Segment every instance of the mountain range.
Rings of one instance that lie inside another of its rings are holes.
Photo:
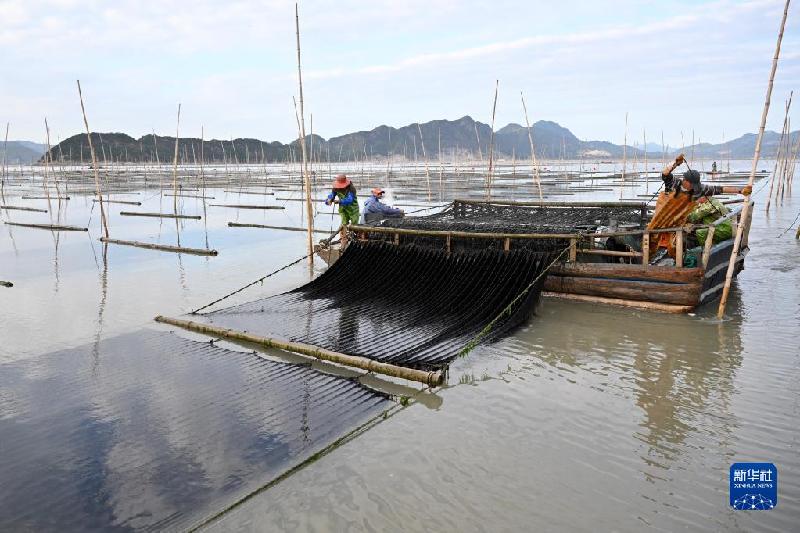
[[[10,165],[25,164],[35,161],[42,157],[46,150],[46,145],[27,141],[8,141],[7,146],[8,153],[5,157],[6,163]],[[0,161],[4,160],[4,149],[5,143],[0,138]]]
[[[436,120],[420,124],[414,123],[398,128],[383,125],[368,131],[361,131],[326,139],[316,135],[306,137],[307,151],[315,161],[346,161],[392,157],[404,157],[409,160],[449,160],[455,155],[460,158],[487,159],[492,139],[490,126],[466,116],[456,120]],[[202,144],[198,138],[180,138],[179,143],[179,156],[182,163],[198,161],[202,155],[205,162],[254,163],[298,160],[301,156],[299,138],[286,145],[278,141],[266,142],[257,139],[205,140]],[[568,129],[554,122],[541,120],[531,127],[537,157],[541,159],[611,159],[643,157],[644,151],[630,145],[626,147],[605,141],[579,139]],[[124,133],[94,133],[92,139],[99,162],[115,161],[138,162],[172,162],[174,155],[175,137],[149,135],[136,139]],[[682,151],[688,156],[716,159],[753,157],[756,134],[747,134],[722,144],[705,143],[684,147]],[[494,132],[494,153],[497,158],[529,159],[531,153],[527,127],[511,123]],[[87,163],[90,159],[86,134],[77,134],[51,148],[52,159]],[[765,133],[761,157],[774,157],[779,143],[780,134],[770,131]],[[663,155],[661,146],[648,142],[648,157],[659,160]],[[792,142],[796,144],[800,131],[791,133]],[[668,155],[676,155],[675,149],[670,149]]]

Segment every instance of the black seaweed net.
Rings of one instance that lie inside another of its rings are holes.
[[[533,283],[533,287],[508,310],[483,340],[496,339],[529,318],[538,300],[546,276],[542,275],[556,256],[552,251],[514,250],[507,252],[491,249],[453,253],[413,245],[399,246],[381,242],[356,242],[351,243],[341,258],[323,274],[307,285],[286,293],[210,313],[204,316],[216,325],[250,332],[259,335],[306,343],[344,353],[409,367],[430,370],[444,368],[490,322],[503,312],[514,299]]]

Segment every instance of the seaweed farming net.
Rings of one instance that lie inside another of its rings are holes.
[[[562,249],[569,244],[569,239],[557,235],[591,234],[602,228],[607,230],[645,228],[647,221],[646,207],[638,204],[623,204],[571,205],[565,204],[541,206],[511,205],[500,203],[470,202],[457,200],[438,213],[427,216],[383,219],[378,225],[384,228],[395,228],[420,232],[415,234],[404,233],[398,237],[390,233],[368,232],[367,239],[374,241],[391,241],[436,249],[446,248],[453,252],[480,249],[503,249],[506,245],[503,239],[492,239],[473,237],[466,235],[450,235],[446,243],[442,235],[425,234],[424,232],[456,232],[494,234],[553,234],[554,238],[513,238],[513,248],[544,252],[552,252]]]
[[[408,367],[429,370],[444,368],[490,322],[502,313],[487,339],[497,338],[529,317],[539,297],[545,278],[543,274],[554,259],[554,253],[522,249],[505,252],[490,249],[454,254],[417,246],[396,246],[381,242],[357,242],[352,241],[340,259],[323,274],[308,284],[292,291],[203,315],[212,324],[258,335],[311,344],[335,351]],[[516,299],[529,285],[533,285],[523,298]]]
[[[647,223],[647,214],[645,208],[639,204],[627,205],[598,204],[594,206],[580,204],[574,205],[552,205],[540,206],[512,205],[477,202],[465,202],[456,200],[441,212],[427,216],[386,219],[382,226],[422,230],[463,231],[493,233],[547,233],[560,234],[593,232],[599,227],[616,227],[645,228]]]
[[[269,360],[252,354],[224,349],[211,343],[191,341],[170,333],[145,330],[28,360],[0,365],[0,531],[186,530],[268,484],[383,413],[394,404],[387,396],[367,388],[354,380],[328,375],[306,366]]]

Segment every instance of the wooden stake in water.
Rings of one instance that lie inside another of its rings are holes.
[[[299,92],[300,115],[301,127],[301,135],[300,142],[303,160],[302,167],[306,197],[307,238],[309,265],[313,268],[314,258],[313,235],[313,208],[311,196],[312,194],[310,182],[310,176],[308,175],[307,158],[305,139],[304,110],[304,101],[302,80],[301,57],[298,3],[295,4],[297,60]]]
[[[625,128],[624,132],[623,153],[623,164],[621,177],[620,198],[623,198],[623,193],[626,175],[627,155],[627,138],[628,116],[628,112],[626,112],[625,117]]]
[[[87,137],[92,160],[92,167],[94,171],[95,181],[95,192],[98,198],[99,202],[101,218],[101,225],[105,238],[108,239],[109,235],[108,226],[104,207],[100,182],[99,171],[97,163],[96,156],[92,142],[91,133],[86,115],[84,103],[82,96],[80,81],[78,79],[77,82],[82,113],[87,134]]]
[[[4,186],[7,175],[7,146],[10,123],[7,122],[5,134],[4,146],[3,153],[3,159],[2,174],[0,178],[0,196],[4,199]]]
[[[496,107],[499,84],[499,80],[496,80],[496,86],[493,105],[491,128],[491,133],[488,158],[489,157],[487,177],[486,178],[486,198],[490,199],[491,195],[494,149],[494,145],[495,133],[494,129],[496,112]]]
[[[786,22],[790,0],[786,0],[770,74],[763,111],[748,183],[749,187],[753,185],[761,150],[762,142],[769,109],[774,80],[780,54],[780,50]],[[740,219],[742,223],[738,224],[724,285],[717,315],[719,319],[723,318],[729,294],[736,263],[738,257],[745,226],[749,226],[750,206],[750,198],[748,194],[743,204]]]
[[[477,122],[474,122],[474,127],[476,138],[479,156],[481,162],[483,162],[483,158],[479,134],[477,126]]]
[[[177,118],[176,133],[174,149],[173,166],[173,182],[174,204],[174,212],[176,216],[178,214],[177,205],[178,194],[177,177],[177,170],[179,147],[179,127],[180,121],[181,103],[178,104]]]
[[[538,165],[536,159],[534,144],[532,136],[532,130],[529,121],[526,104],[525,102],[523,93],[521,91],[521,97],[526,123],[531,153],[531,157],[533,173],[538,189],[540,201],[543,197],[543,196]]]
[[[645,177],[646,189],[645,193],[649,195],[649,174],[648,170],[647,151],[646,131],[647,130],[643,129],[643,135],[644,157],[644,167]]]
[[[429,170],[426,152],[424,141],[422,134],[420,123],[418,122],[417,124],[421,142],[421,146],[423,154],[423,158],[425,166],[426,178],[427,183],[428,201],[432,200],[431,195],[431,191]]]

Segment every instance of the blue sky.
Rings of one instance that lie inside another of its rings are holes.
[[[489,123],[495,79],[501,81],[496,123],[524,122],[519,92],[524,91],[531,120],[553,120],[571,129],[579,138],[623,141],[625,112],[629,113],[629,143],[640,142],[645,128],[649,141],[660,141],[661,130],[670,145],[689,144],[693,129],[698,140],[717,142],[757,130],[784,0],[648,1],[573,1],[340,0],[300,2],[300,8],[307,118],[313,112],[315,133],[328,137],[383,124],[397,126],[440,118],[455,119],[467,114]],[[198,136],[203,125],[207,138],[254,137],[285,142],[297,136],[292,97],[297,92],[293,2],[267,1],[0,0],[0,123],[11,122],[10,139],[43,140],[45,115],[51,126],[53,141],[79,132],[83,129],[75,80],[81,79],[93,131],[123,131],[137,136],[147,133],[174,134],[177,103],[182,102],[181,135]],[[791,89],[800,88],[800,14],[790,10],[768,127],[781,129],[783,103]]]

